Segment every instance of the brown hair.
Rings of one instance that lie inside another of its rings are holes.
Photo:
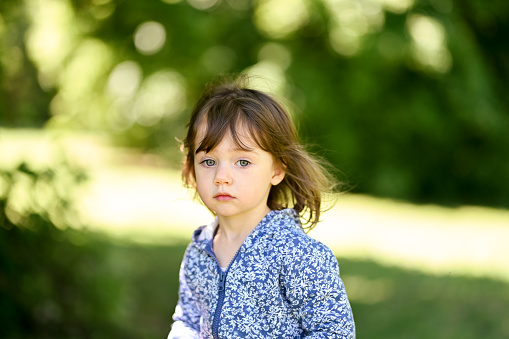
[[[224,136],[230,132],[234,140],[239,147],[246,149],[236,130],[239,123],[246,127],[251,137],[261,149],[272,154],[275,160],[285,171],[285,177],[281,183],[271,188],[268,199],[267,204],[270,209],[275,210],[286,208],[294,208],[305,219],[308,230],[312,229],[317,223],[323,210],[323,194],[332,191],[335,186],[335,181],[323,161],[309,154],[300,143],[296,128],[289,115],[279,103],[266,93],[247,87],[248,76],[241,76],[233,80],[221,78],[208,85],[193,109],[190,121],[188,125],[188,132],[183,144],[186,153],[186,157],[182,174],[184,182],[188,187],[195,187],[194,158],[195,154],[201,151],[208,152],[220,143]],[[197,129],[201,122],[206,122],[206,129],[205,136],[199,145],[196,145]]]

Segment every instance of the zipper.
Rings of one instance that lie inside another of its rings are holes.
[[[240,251],[240,247],[236,253],[234,257],[230,263],[225,271],[222,270],[219,263],[214,255],[215,261],[216,259],[219,274],[218,295],[218,300],[214,315],[212,326],[212,334],[214,339],[219,339],[218,333],[219,327],[219,322],[224,301],[225,295],[225,291],[226,281],[227,275],[231,266],[236,259]]]
[[[221,269],[218,291],[219,289],[218,299],[216,308],[213,320],[212,329],[212,334],[214,339],[218,339],[219,320],[220,318],[221,308],[222,310],[225,294],[225,285],[227,272],[222,272],[222,270]]]

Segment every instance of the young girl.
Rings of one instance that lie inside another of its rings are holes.
[[[245,78],[235,81],[207,87],[193,110],[185,143],[186,156],[183,177],[187,185],[195,188],[202,201],[216,216],[213,222],[196,230],[181,265],[179,297],[169,338],[355,338],[355,328],[351,309],[339,272],[337,260],[331,250],[305,233],[299,218],[306,213],[308,230],[315,226],[320,217],[322,192],[330,188],[330,176],[317,161],[307,154],[299,143],[295,126],[282,106],[266,93],[244,87]]]

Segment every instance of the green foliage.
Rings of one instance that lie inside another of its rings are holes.
[[[71,192],[86,178],[81,170],[73,169],[65,163],[56,168],[36,169],[22,162],[17,168],[0,172],[0,186],[2,190],[0,197],[0,317],[2,321],[0,336],[4,338],[25,338],[29,337],[46,338],[64,337],[71,338],[94,337],[100,338],[129,337],[123,328],[119,326],[119,317],[122,313],[123,293],[124,284],[116,272],[114,263],[108,262],[109,250],[105,242],[93,234],[66,227],[70,225],[77,226],[78,219],[72,205]]]
[[[123,282],[107,262],[108,248],[100,241],[74,230],[58,230],[46,220],[37,216],[30,216],[30,222],[39,230],[30,230],[14,227],[10,230],[0,229],[1,236],[0,241],[1,266],[0,302],[1,308],[0,315],[3,325],[0,332],[3,338],[25,338],[29,337],[46,338],[64,337],[71,338],[91,337],[108,338],[120,336],[127,337],[127,332],[119,326],[118,318],[122,312]]]
[[[280,20],[266,19],[278,11],[274,8],[263,13],[267,1],[219,1],[212,7],[199,10],[196,1],[72,0],[57,2],[43,0],[22,2],[5,0],[0,5],[0,123],[12,127],[39,126],[99,130],[108,133],[121,144],[163,154],[178,163],[175,137],[182,137],[190,108],[205,83],[218,73],[265,69],[277,94],[290,98],[299,108],[296,114],[304,139],[318,146],[334,166],[345,172],[355,191],[393,198],[452,205],[475,204],[506,207],[509,200],[509,159],[505,154],[508,148],[509,104],[506,98],[509,75],[509,46],[502,43],[509,30],[509,6],[507,1],[493,1],[488,4],[475,0],[458,1],[418,0],[408,7],[397,7],[398,2],[362,1],[294,0]],[[134,37],[140,26],[148,21],[159,23],[165,32],[165,41],[160,49],[144,52],[137,47]],[[294,13],[301,4],[305,9],[300,16]]]

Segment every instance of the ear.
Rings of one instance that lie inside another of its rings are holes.
[[[284,178],[285,176],[285,171],[278,165],[274,165],[274,170],[273,175],[271,179],[271,184],[274,186],[278,185]]]

